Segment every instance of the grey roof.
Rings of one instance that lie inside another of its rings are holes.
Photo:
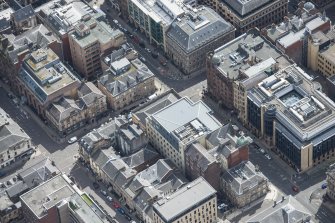
[[[160,110],[152,115],[150,116],[154,119],[168,132],[170,133],[178,128],[187,124],[196,119],[200,121],[207,129],[207,131],[213,131],[221,127],[221,125],[219,121],[215,119],[215,117],[210,114],[212,110],[202,101],[192,102],[189,98],[185,97],[180,99],[172,104]]]
[[[110,93],[113,97],[114,97],[125,92],[148,79],[155,76],[154,75],[151,71],[150,71],[146,65],[142,63],[139,59],[134,59],[136,60],[131,61],[131,66],[130,70],[129,70],[117,77],[113,74],[107,71],[107,74],[106,74],[101,77],[100,77],[99,81]]]
[[[259,31],[255,29],[252,29],[247,32],[222,46],[214,50],[214,54],[212,60],[213,64],[220,73],[225,77],[232,80],[237,80],[241,81],[259,75],[259,73],[266,72],[269,76],[275,72],[273,61],[278,62],[279,69],[289,66],[291,62],[287,57],[261,35]],[[250,73],[250,68],[257,66],[257,64],[268,60],[268,62],[257,69],[253,68],[253,72]],[[252,60],[252,65],[246,62]]]
[[[254,11],[255,10],[260,8],[266,4],[273,1],[269,0],[223,0],[223,2],[225,2],[227,6],[231,8],[241,16],[245,16],[249,13]]]
[[[35,15],[35,13],[34,8],[30,5],[28,5],[16,11],[12,14],[13,17],[16,22],[20,22],[30,18],[31,17]]]
[[[22,181],[19,181],[10,187],[6,189],[6,191],[8,195],[8,197],[12,199],[13,198],[18,196],[25,192],[26,192],[30,189],[26,183]]]
[[[203,173],[204,172],[205,172],[208,167],[211,163],[215,162],[217,160],[199,143],[198,142],[191,144],[185,151],[185,157],[189,157],[190,161],[194,163],[197,163],[197,165]]]
[[[172,39],[186,52],[190,52],[206,44],[211,41],[216,40],[220,36],[224,35],[231,31],[235,29],[230,23],[226,21],[212,9],[204,6],[198,7],[196,12],[192,11],[187,12],[184,16],[175,20],[170,27],[167,32],[167,37]]]
[[[222,176],[223,181],[227,182],[230,186],[230,189],[237,195],[235,196],[239,196],[241,195],[247,191],[251,190],[265,180],[267,180],[265,176],[260,172],[256,170],[254,165],[249,161],[242,161],[241,163],[228,170],[225,170]]]
[[[2,108],[0,108],[0,154],[6,151],[11,148],[12,148],[21,143],[24,141],[30,141],[30,138],[19,125],[10,118]]]
[[[273,206],[266,209],[262,212],[250,218],[247,222],[248,223],[294,223],[301,222],[304,220],[310,219],[312,215],[308,210],[293,197],[290,195],[283,201],[281,201],[277,202],[277,205],[273,207]]]
[[[90,82],[86,82],[88,83],[84,83],[79,87],[78,92],[78,100],[72,99],[74,98],[65,97],[65,96],[54,102],[47,108],[48,112],[57,122],[61,122],[65,120],[75,113],[77,113],[81,112],[86,109],[90,108],[91,106],[95,106],[96,101],[104,97],[106,101],[106,96],[102,94],[100,90],[92,83]]]
[[[137,152],[127,157],[124,157],[123,159],[126,164],[131,168],[135,168],[149,161],[151,162],[152,161],[159,158],[159,153],[149,144],[146,145],[146,146]]]
[[[169,196],[169,198],[164,198],[156,202],[153,206],[154,212],[158,213],[158,215],[162,218],[164,222],[172,222],[185,214],[190,212],[191,210],[196,208],[204,202],[213,197],[216,196],[216,190],[201,177],[181,188]]]
[[[133,110],[133,115],[135,115],[139,120],[142,124],[144,126],[146,126],[146,118],[156,112],[162,109],[180,99],[180,95],[172,89],[171,89],[158,96],[155,99],[151,100],[143,105],[143,106],[138,107]]]
[[[96,165],[100,168],[102,168],[107,162],[108,161],[114,157],[115,158],[116,156],[115,151],[111,146],[110,148],[104,149],[99,149],[92,155],[92,159]]]

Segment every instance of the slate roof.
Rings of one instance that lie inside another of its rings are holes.
[[[6,151],[10,148],[12,148],[17,145],[24,141],[30,141],[30,137],[24,132],[19,125],[10,118],[2,108],[0,108],[0,154]]]
[[[26,20],[30,17],[34,16],[35,14],[34,8],[30,5],[28,5],[24,7],[20,9],[19,9],[12,14],[14,21],[19,22]]]
[[[260,213],[250,218],[247,222],[248,223],[294,223],[301,222],[304,220],[310,219],[312,215],[311,214],[306,208],[293,197],[290,194],[285,200],[281,202],[277,202],[277,205],[273,207],[269,207]]]
[[[267,180],[265,176],[260,172],[255,171],[255,166],[249,161],[242,161],[241,163],[228,170],[225,170],[222,176],[222,179],[230,185],[230,189],[238,196],[242,195],[244,192],[252,189],[261,183],[262,181]]]
[[[191,161],[192,162],[196,162],[198,167],[200,167],[201,171],[206,171],[206,170],[210,164],[216,161],[215,157],[210,154],[209,153],[200,143],[197,142],[192,144],[186,149],[185,153],[185,157],[189,157]]]
[[[154,74],[138,59],[134,59],[136,60],[131,61],[132,65],[132,68],[128,71],[124,73],[117,77],[116,77],[111,73],[107,71],[106,74],[101,77],[100,76],[99,82],[110,92],[113,97],[123,93],[139,84],[140,83],[154,76]]]
[[[173,40],[187,53],[193,51],[202,46],[235,29],[230,23],[226,21],[213,10],[210,8],[203,6],[198,8],[196,13],[191,11],[187,13],[182,17],[174,21],[167,32],[167,37]]]
[[[146,162],[151,161],[154,159],[158,159],[159,155],[159,153],[149,144],[147,144],[146,147],[143,148],[137,152],[127,157],[124,157],[123,160],[130,168],[136,168]]]

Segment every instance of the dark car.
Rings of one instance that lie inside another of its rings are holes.
[[[151,56],[154,58],[158,58],[159,54],[158,56],[158,53],[154,52],[151,52]]]
[[[125,215],[125,212],[121,207],[116,209],[120,214]]]
[[[94,182],[93,181],[93,186],[95,189],[99,189],[100,187],[100,185],[98,183]]]
[[[132,219],[129,215],[125,214],[124,215],[124,216],[128,221],[132,221]]]

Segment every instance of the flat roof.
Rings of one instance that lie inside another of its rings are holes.
[[[24,61],[24,65],[20,71],[20,77],[33,92],[35,92],[39,99],[43,102],[47,100],[48,96],[55,92],[71,85],[74,87],[78,87],[79,81],[77,77],[62,63],[57,55],[49,48],[47,49],[39,49],[31,53],[31,55]]]
[[[291,64],[288,58],[284,55],[273,45],[264,38],[257,30],[253,29],[218,48],[214,50],[212,61],[213,64],[220,73],[227,78],[237,80],[247,78],[239,73],[243,72],[247,76],[251,76],[266,71],[270,73],[275,71],[274,69],[274,63],[275,61],[279,69],[286,67]],[[253,63],[249,63],[250,60]]]
[[[214,197],[216,190],[206,181],[201,177],[200,177],[178,190],[169,196],[156,202],[153,206],[155,212],[166,222],[173,221],[196,208],[201,204]]]
[[[37,218],[40,218],[47,214],[47,210],[53,207],[64,199],[71,197],[75,192],[71,185],[66,181],[62,175],[58,175],[24,194],[20,196],[22,202],[24,202],[31,210]]]
[[[209,131],[214,131],[222,126],[220,122],[211,114],[212,111],[203,101],[193,102],[187,97],[184,97],[170,105],[165,107],[152,115],[150,116],[153,118],[164,128],[170,133],[179,128],[195,120],[197,120],[203,124],[205,128]]]

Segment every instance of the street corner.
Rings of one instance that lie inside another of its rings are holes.
[[[270,200],[274,201],[277,200],[278,194],[278,190],[274,185],[270,184],[269,184],[269,191],[265,197],[264,199],[266,200]]]

